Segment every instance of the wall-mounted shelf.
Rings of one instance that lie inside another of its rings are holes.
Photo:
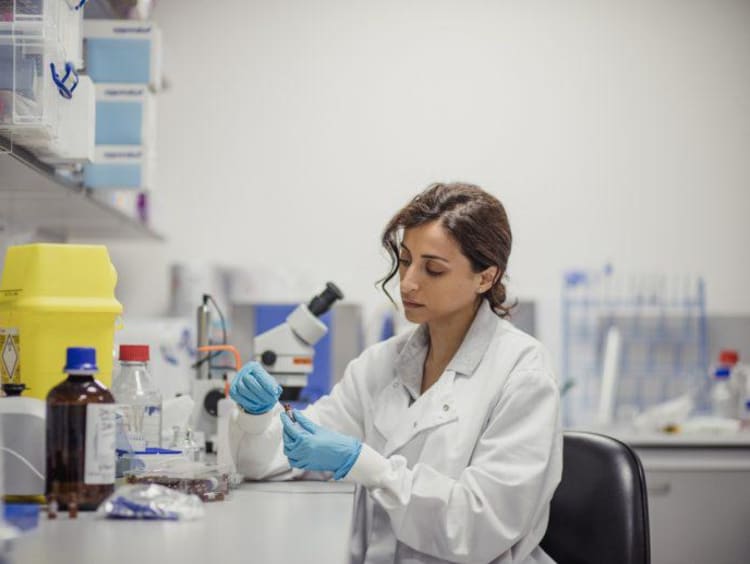
[[[6,139],[0,138],[0,225],[9,230],[39,230],[59,240],[66,240],[71,238],[102,239],[162,240],[161,236],[148,226],[124,212],[94,198],[88,189],[55,173],[53,168],[41,162],[25,149],[15,146],[9,152]]]

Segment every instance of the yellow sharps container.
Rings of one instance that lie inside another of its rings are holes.
[[[31,244],[8,247],[0,284],[0,372],[3,384],[25,384],[28,389],[23,395],[45,399],[49,390],[63,379],[62,368],[64,364],[67,346],[95,346],[100,370],[98,377],[107,387],[111,385],[115,323],[123,308],[113,295],[118,277],[104,245]]]

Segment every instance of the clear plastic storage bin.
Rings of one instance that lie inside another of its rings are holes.
[[[65,59],[73,64],[76,69],[80,69],[83,63],[82,54],[82,4],[81,0],[0,0],[0,38],[18,38],[57,44]]]
[[[46,43],[37,39],[0,37],[0,133],[21,144],[42,143],[52,140],[57,136],[59,128],[61,105],[67,101],[66,94],[62,93],[55,82],[55,74],[59,79],[65,76],[66,63],[63,55],[54,43]],[[65,80],[65,89],[70,93],[76,78],[73,70]]]
[[[86,163],[94,160],[96,116],[96,107],[95,86],[88,76],[82,75],[79,79],[75,92],[71,99],[60,101],[59,120],[57,135],[48,141],[27,144],[33,150],[40,160],[53,164]]]

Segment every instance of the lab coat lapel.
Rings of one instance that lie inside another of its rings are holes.
[[[428,338],[426,326],[420,326],[413,331],[396,358],[394,364],[394,380],[381,391],[376,400],[374,419],[374,425],[385,440],[386,450],[393,441],[401,442],[407,433],[407,420],[411,412],[410,407],[410,398],[418,398],[421,384],[422,371],[427,350]]]
[[[458,419],[452,390],[454,375],[453,371],[446,371],[434,387],[430,390],[411,407],[398,422],[393,432],[388,438],[383,453],[385,457],[389,456],[405,446],[419,434]]]
[[[428,335],[426,326],[419,326],[406,342],[395,362],[395,379],[378,397],[374,423],[386,440],[383,455],[389,456],[412,440],[416,435],[459,418],[452,389],[456,373],[468,376],[472,375],[485,353],[496,326],[496,315],[484,299],[472,324],[456,354],[439,380],[422,398],[409,408],[409,393],[415,398],[419,398],[424,362],[428,347]]]

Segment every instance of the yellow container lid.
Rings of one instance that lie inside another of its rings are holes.
[[[120,314],[123,306],[116,300],[114,292],[117,281],[117,274],[104,245],[51,244],[40,243],[26,245],[12,246],[7,249],[0,287],[0,308],[11,307],[18,310],[81,311]]]

